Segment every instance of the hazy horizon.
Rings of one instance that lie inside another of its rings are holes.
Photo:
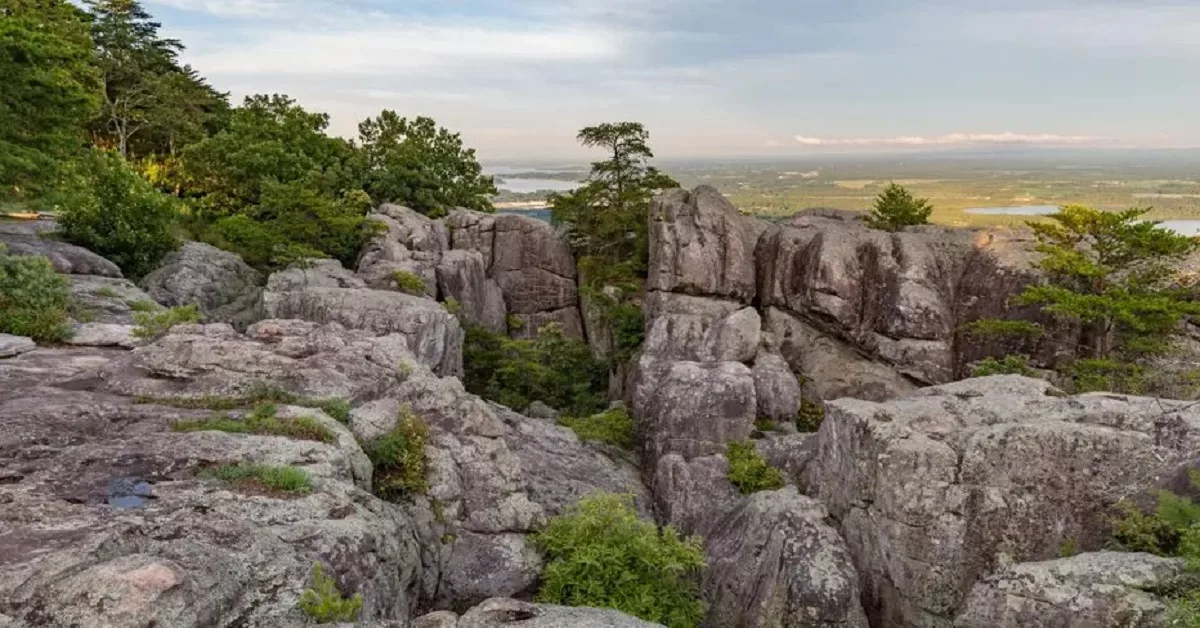
[[[1200,5],[1182,0],[1147,0],[1134,4],[1112,0],[742,0],[426,0],[147,0],[147,9],[189,48],[182,58],[236,100],[249,93],[287,92],[309,109],[330,113],[334,134],[353,136],[357,121],[388,107],[406,116],[427,115],[455,130],[489,162],[588,158],[573,140],[578,128],[601,121],[634,120],[644,123],[661,158],[804,157],[846,152],[924,151],[960,147],[1200,147],[1200,126],[1194,123],[1194,104],[1200,101],[1200,84],[1185,79],[1200,61]]]

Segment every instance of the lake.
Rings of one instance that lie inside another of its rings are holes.
[[[1031,216],[1055,214],[1059,208],[1055,206],[1039,205],[1033,206],[996,207],[966,209],[965,213],[981,215],[1026,215]],[[1159,221],[1161,227],[1183,235],[1195,237],[1200,235],[1200,219],[1176,219]]]
[[[564,192],[573,190],[579,186],[579,182],[556,179],[536,178],[497,177],[496,185],[499,190],[517,193],[525,193],[546,190],[558,192]]]
[[[551,221],[551,212],[549,208],[515,209],[497,209],[496,214],[504,214],[521,215],[533,218],[547,222]]]

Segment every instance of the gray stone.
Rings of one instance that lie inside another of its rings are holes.
[[[72,336],[66,340],[65,344],[80,346],[113,347],[119,347],[129,349],[135,348],[141,344],[141,340],[132,334],[135,328],[130,325],[125,325],[101,323],[85,323],[74,325]]]
[[[39,232],[32,230],[10,229],[0,230],[0,245],[4,245],[10,254],[29,256],[41,256],[47,258],[56,271],[65,274],[95,275],[116,278],[123,276],[116,264],[84,248],[70,244],[57,239],[49,232]]]
[[[160,267],[142,279],[141,284],[153,300],[168,307],[196,305],[209,322],[224,322],[243,328],[259,319],[258,304],[263,278],[260,273],[249,266],[237,255],[200,242],[186,242],[179,250],[167,255]]]
[[[1158,484],[1161,477],[1200,451],[1200,409],[1182,402],[1104,394],[1068,397],[1044,381],[1012,376],[994,376],[923,389],[909,397],[882,403],[845,399],[826,403],[826,417],[817,438],[817,453],[805,472],[809,490],[826,504],[845,537],[862,579],[864,605],[873,622],[883,625],[945,625],[957,615],[973,585],[1002,563],[1052,559],[1069,538],[1084,550],[1100,548],[1109,539],[1112,508],[1121,497]]]
[[[636,390],[634,413],[644,435],[647,459],[652,462],[669,453],[679,453],[686,459],[724,452],[729,442],[743,440],[751,434],[757,414],[757,404],[752,376],[749,368],[738,362],[702,363],[688,362],[656,363],[648,355],[642,361],[639,385]]]
[[[503,333],[507,330],[506,309],[503,292],[498,284],[486,276],[486,267],[481,253],[477,251],[451,250],[444,254],[436,269],[438,290],[444,299],[453,298],[460,304],[463,317],[469,323],[481,326],[494,332]]]
[[[664,525],[669,525],[686,535],[698,534],[706,539],[723,518],[739,507],[744,500],[740,492],[728,480],[728,464],[723,454],[695,458],[688,462],[680,454],[668,454],[658,459],[653,478],[653,490],[655,509]]]
[[[650,254],[647,285],[650,290],[671,291],[701,296],[723,297],[749,304],[756,294],[755,251],[759,235],[766,229],[765,223],[741,215],[714,187],[700,186],[693,191],[671,190],[655,199],[650,215]]]
[[[867,628],[867,619],[859,601],[858,578],[845,543],[834,529],[826,524],[827,512],[819,502],[799,494],[794,486],[776,491],[757,493],[749,498],[740,509],[723,519],[708,538],[707,551],[709,559],[703,590],[711,609],[704,625],[714,628],[733,626],[761,627],[796,626]]]
[[[494,628],[504,626],[527,628],[662,628],[659,624],[649,623],[612,610],[577,607],[566,607],[525,602],[511,599],[490,599],[465,613],[459,620],[456,628]]]
[[[127,279],[87,275],[67,275],[70,281],[75,314],[77,318],[86,319],[79,322],[134,325],[134,316],[133,305],[154,310],[163,309],[148,295]]]
[[[36,343],[31,339],[27,337],[8,334],[0,333],[0,358],[9,358],[38,349]]]
[[[1011,565],[983,579],[973,587],[963,610],[954,623],[955,628],[1088,628],[1096,626],[1136,626],[1149,628],[1172,625],[1165,618],[1165,600],[1150,591],[1165,589],[1184,570],[1180,560],[1135,553],[1098,552],[1042,562]]]
[[[741,304],[733,301],[692,296],[666,292],[651,292],[646,296],[644,308],[648,323],[646,336],[643,346],[643,354],[662,360],[677,360],[702,361],[700,348],[706,345],[709,337],[721,321],[742,309]]]
[[[701,361],[718,361],[749,362],[753,360],[760,344],[761,326],[761,318],[755,309],[747,307],[739,310],[718,321],[708,333],[698,352]]]
[[[562,416],[560,412],[540,401],[534,401],[525,410],[523,414],[528,417],[538,419],[542,419],[556,422]]]
[[[326,259],[310,259],[288,269],[272,273],[268,279],[266,289],[272,292],[290,292],[316,288],[337,289],[357,289],[366,288],[365,282],[350,271],[344,268],[338,260]]]
[[[801,398],[801,389],[798,379],[782,356],[775,352],[760,349],[752,367],[759,417],[782,423],[794,423],[800,406]]]

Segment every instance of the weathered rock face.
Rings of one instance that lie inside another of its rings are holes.
[[[125,325],[134,325],[133,306],[155,309],[161,309],[148,294],[126,279],[88,275],[68,275],[77,317],[86,319],[80,322]]]
[[[53,221],[16,221],[0,220],[0,244],[4,245],[10,254],[21,255],[33,255],[46,257],[57,271],[64,274],[92,275],[116,278],[123,276],[116,264],[86,249],[54,239],[52,235],[54,225]]]
[[[487,268],[481,252],[476,251],[452,250],[444,253],[436,271],[438,292],[448,299],[455,299],[459,304],[465,319],[497,333],[503,333],[507,330],[506,309],[502,288],[495,281],[487,277]]]
[[[160,267],[142,279],[142,285],[153,300],[168,307],[196,305],[208,322],[223,322],[242,328],[262,318],[258,310],[263,277],[236,255],[204,243],[187,242],[179,250],[167,255]]]
[[[1148,591],[1166,586],[1182,572],[1181,561],[1146,554],[1100,552],[1037,563],[1025,563],[1009,566],[975,584],[954,626],[958,628],[991,628],[997,626],[1088,628],[1096,626],[1135,626],[1151,628],[1170,625],[1166,620],[1163,600]]]
[[[648,460],[652,461],[671,453],[681,454],[687,459],[724,452],[728,443],[745,439],[752,432],[757,410],[754,382],[749,368],[738,362],[722,362],[704,363],[679,361],[656,367],[644,374],[653,382],[638,385],[635,416],[640,418]]]
[[[448,248],[448,233],[443,222],[432,220],[410,209],[392,204],[383,204],[371,214],[369,218],[383,225],[383,233],[368,243],[360,254],[357,269],[358,275],[363,278],[370,287],[377,289],[392,289],[396,287],[393,273],[400,271],[411,273],[421,278],[425,285],[426,296],[437,298],[437,277],[436,268],[444,251]]]
[[[27,337],[3,333],[0,333],[0,358],[7,358],[15,356],[35,350],[37,346],[33,340]]]
[[[349,328],[368,331],[379,335],[399,334],[408,340],[409,347],[422,363],[442,374],[453,375],[461,374],[463,331],[457,319],[433,300],[392,291],[367,289],[363,281],[332,260],[322,260],[306,268],[289,269],[272,275],[262,296],[263,311],[272,318],[299,319],[321,323],[337,323]]]
[[[134,334],[134,326],[103,323],[84,323],[74,325],[72,337],[65,341],[66,344],[80,346],[109,347],[121,347],[130,349],[142,343]]]
[[[801,401],[801,387],[797,378],[781,355],[766,348],[760,348],[752,369],[757,401],[758,417],[782,423],[792,423],[796,420]]]
[[[220,432],[177,433],[170,428],[174,420],[207,417],[211,412],[133,403],[131,398],[105,391],[105,373],[126,373],[137,352],[96,349],[42,349],[0,362],[0,479],[0,587],[0,613],[16,625],[171,626],[198,628],[217,625],[292,626],[307,622],[297,605],[314,563],[322,562],[344,590],[364,594],[363,620],[406,618],[415,606],[419,559],[413,525],[400,507],[377,500],[363,489],[370,487],[370,466],[345,427],[316,410],[281,407],[280,416],[309,415],[338,436],[332,444]],[[236,462],[291,464],[312,476],[313,492],[298,497],[250,493],[201,474],[210,465]],[[177,371],[175,384],[182,392],[191,380]],[[227,342],[210,336],[209,345]]]
[[[494,628],[504,626],[527,628],[662,628],[659,624],[648,623],[612,610],[568,607],[532,603],[502,598],[492,598],[466,612],[461,618],[452,613],[444,612],[436,613],[415,619],[414,628]]]
[[[1067,397],[1043,381],[1009,375],[963,381],[919,391],[911,396],[882,404],[847,399],[826,403],[826,417],[817,438],[817,454],[806,470],[808,488],[827,505],[846,539],[861,576],[866,609],[875,625],[947,626],[961,609],[972,585],[1000,565],[1013,560],[1038,560],[1057,556],[1063,543],[1072,538],[1082,549],[1100,548],[1107,539],[1111,508],[1118,499],[1157,483],[1158,476],[1193,458],[1200,445],[1200,410],[1181,402],[1100,394]]]
[[[705,574],[704,593],[712,608],[705,625],[715,628],[729,626],[765,627],[786,626],[843,627],[867,628],[867,620],[859,601],[858,578],[845,545],[835,530],[826,523],[827,511],[818,501],[802,496],[793,486],[778,491],[759,493],[749,498],[740,509],[725,518],[715,529],[708,540],[709,565]]]

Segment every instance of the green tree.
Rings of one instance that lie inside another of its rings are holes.
[[[49,197],[61,207],[58,221],[59,233],[63,239],[87,248],[108,258],[118,265],[126,275],[136,278],[144,276],[156,268],[164,255],[181,245],[175,234],[180,208],[178,200],[161,192],[135,172],[121,156],[107,151],[93,151],[75,164],[60,190]]]
[[[75,152],[82,144],[85,129],[98,104],[99,79],[96,70],[91,64],[92,42],[84,13],[63,0],[0,0],[0,155],[0,200],[33,194],[55,176],[57,163]]]
[[[1133,361],[1167,352],[1180,332],[1183,318],[1200,313],[1200,307],[1174,279],[1172,263],[1197,248],[1198,241],[1172,232],[1142,219],[1148,209],[1107,212],[1073,204],[1050,216],[1050,221],[1030,223],[1038,240],[1036,250],[1043,255],[1036,265],[1043,273],[1045,280],[1026,289],[1017,299],[1018,304],[1037,304],[1050,314],[1082,324],[1083,330],[1079,348],[1081,357],[1103,360],[1114,359]]]
[[[473,149],[464,148],[460,135],[439,127],[431,118],[419,117],[411,120],[399,117],[394,111],[385,110],[378,117],[365,120],[359,124],[359,139],[367,161],[367,191],[376,202],[396,202],[427,215],[437,217],[445,214],[448,209],[458,207],[483,211],[493,211],[489,197],[497,193],[492,177],[484,176]]]
[[[587,496],[569,511],[551,520],[546,529],[534,538],[547,555],[538,601],[554,604],[611,608],[673,628],[695,628],[703,618],[706,607],[699,596],[698,577],[706,565],[700,537],[683,538],[672,528],[662,528],[638,518],[630,496],[602,494]]]
[[[663,190],[678,187],[678,183],[647,163],[654,156],[648,144],[649,134],[639,122],[604,123],[582,129],[576,139],[586,147],[603,149],[608,155],[605,160],[594,162],[587,182],[575,191],[551,196],[552,219],[556,223],[567,225],[572,242],[578,253],[584,256],[600,258],[607,265],[625,264],[634,273],[644,271],[648,252],[647,216],[652,198]]]
[[[926,199],[913,197],[911,193],[904,187],[891,182],[876,199],[873,208],[866,218],[867,222],[871,227],[888,231],[896,231],[906,226],[926,224],[933,208]]]

